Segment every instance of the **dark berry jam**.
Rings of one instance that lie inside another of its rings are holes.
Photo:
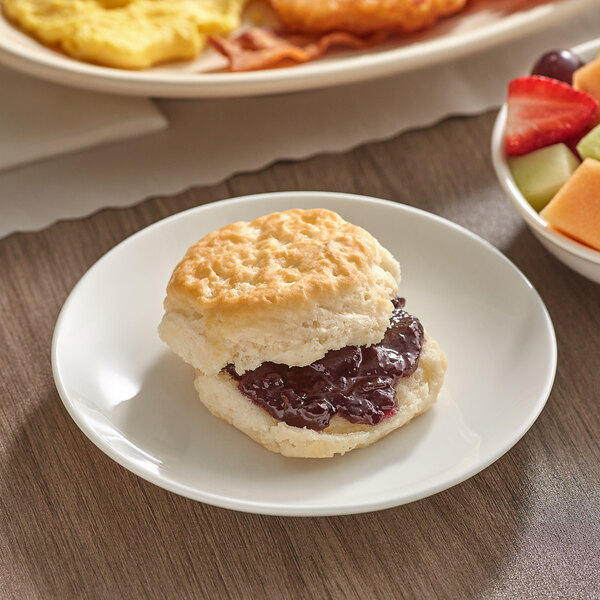
[[[395,388],[398,379],[412,374],[417,366],[424,338],[423,328],[418,319],[404,311],[405,299],[395,298],[389,327],[380,343],[367,347],[350,346],[329,352],[321,359],[305,367],[294,367],[268,362],[253,370],[238,376],[232,364],[227,366],[226,370],[238,384],[239,391],[275,418],[293,426],[321,430],[325,429],[334,415],[338,414],[353,423],[375,425],[396,411]]]

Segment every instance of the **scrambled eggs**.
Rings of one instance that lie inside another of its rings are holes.
[[[5,13],[25,30],[44,43],[57,47],[75,58],[112,67],[131,69],[144,69],[161,62],[195,58],[204,46],[207,34],[227,34],[239,26],[242,10],[246,0],[2,0]]]

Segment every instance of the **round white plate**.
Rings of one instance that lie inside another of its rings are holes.
[[[399,505],[431,495],[467,479],[499,458],[523,436],[541,412],[553,384],[557,354],[553,325],[538,294],[520,272],[491,245],[457,225],[417,209],[380,200],[343,194],[291,192],[245,197],[203,206],[174,216],[142,230],[113,249],[88,271],[66,301],[55,328],[52,353],[55,382],[66,408],[84,433],[104,452],[127,469],[164,488],[196,500],[231,509],[266,514],[315,516],[364,512]],[[193,385],[193,372],[158,339],[157,331],[166,285],[172,270],[189,245],[207,233],[225,224],[295,207],[323,207],[337,211],[348,220],[368,229],[402,262],[401,295],[407,298],[407,309],[417,315],[448,356],[447,378],[439,399],[431,410],[372,446],[330,459],[290,459],[266,450],[229,425],[212,416],[198,400]]]
[[[206,71],[220,65],[210,50],[195,61],[174,64],[138,72],[113,69],[77,61],[43,46],[13,27],[0,12],[0,62],[34,76],[64,84],[99,91],[144,96],[167,97],[222,97],[245,96],[305,90],[359,81],[426,66],[460,57],[527,34],[560,21],[594,4],[596,0],[500,0],[473,1],[464,12],[442,21],[426,32],[408,38],[402,43],[361,52],[346,52],[307,64],[286,68],[243,73],[210,73]]]

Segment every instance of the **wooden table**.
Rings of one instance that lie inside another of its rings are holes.
[[[102,211],[86,219],[59,223],[39,232],[11,235],[0,242],[1,375],[0,384],[0,598],[458,598],[600,598],[600,287],[573,273],[550,256],[530,234],[503,195],[491,168],[488,145],[494,114],[450,121],[341,155],[323,156],[299,163],[280,163],[256,174],[239,175],[213,187],[192,189],[172,198],[150,198],[130,209]],[[448,491],[415,503],[375,513],[331,518],[281,518],[238,513],[198,503],[158,488],[117,465],[91,443],[68,416],[55,389],[50,366],[50,345],[55,320],[71,288],[91,265],[116,243],[151,223],[189,207],[236,195],[289,189],[342,191],[381,197],[417,206],[462,224],[492,242],[520,268],[539,291],[553,317],[559,346],[559,364],[554,390],[538,421],[515,447],[485,471]]]

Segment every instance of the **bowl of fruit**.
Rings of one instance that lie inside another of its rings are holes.
[[[535,64],[530,75],[519,77],[509,82],[507,98],[498,115],[492,136],[492,160],[499,180],[512,203],[533,233],[550,252],[570,268],[593,281],[600,282],[600,38],[570,50],[558,50],[545,53]]]

